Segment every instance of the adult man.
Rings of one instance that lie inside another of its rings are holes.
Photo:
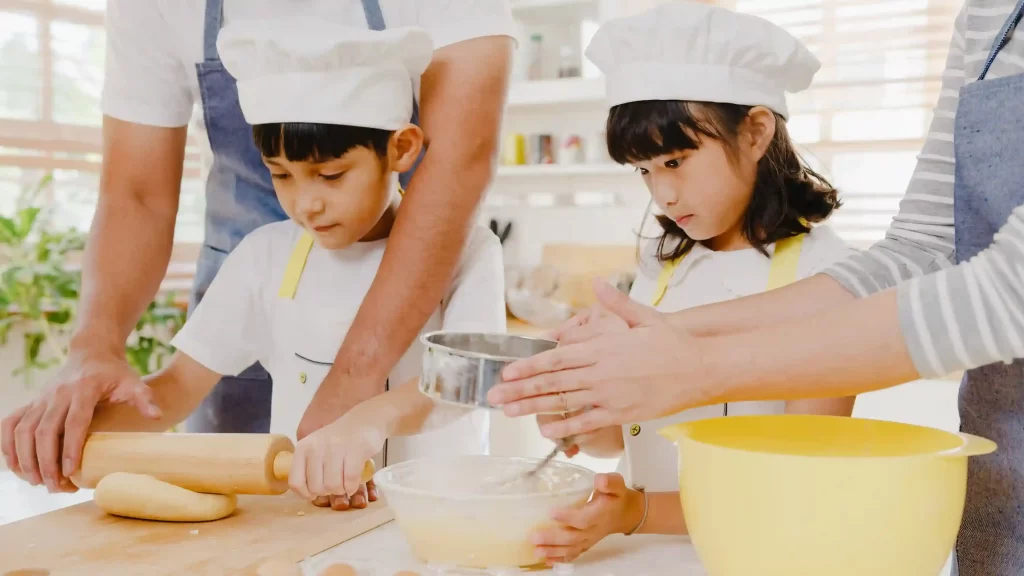
[[[133,402],[144,414],[155,414],[148,391],[122,357],[125,339],[158,288],[169,259],[179,195],[187,126],[194,104],[200,103],[212,158],[207,183],[206,237],[199,259],[192,305],[200,300],[226,256],[250,230],[285,217],[240,110],[235,82],[220,63],[215,41],[223,22],[236,18],[263,18],[273,27],[274,15],[305,10],[375,29],[411,25],[427,29],[435,45],[434,57],[419,86],[418,119],[429,145],[412,177],[379,273],[331,370],[299,425],[299,439],[335,419],[350,407],[384,390],[386,376],[436,306],[448,284],[475,211],[492,174],[511,58],[513,23],[503,0],[320,0],[298,1],[110,0],[107,11],[107,74],[104,90],[104,163],[99,203],[88,244],[83,279],[80,324],[71,342],[69,360],[55,382],[33,403],[13,413],[3,424],[3,451],[12,469],[34,484],[45,483],[50,491],[75,490],[67,478],[76,469],[91,413],[98,402]],[[227,432],[267,431],[271,382],[258,363],[235,378],[225,378],[190,423],[191,430]]]

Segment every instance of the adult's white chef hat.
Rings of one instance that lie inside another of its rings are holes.
[[[655,100],[679,100],[766,106],[788,119],[785,92],[795,93],[806,89],[821,66],[820,61],[797,39],[780,27],[762,18],[696,2],[672,1],[640,14],[611,20],[599,27],[584,54],[606,75],[606,93],[609,106],[638,101]]]
[[[434,45],[426,31],[411,26],[378,31],[342,25],[325,19],[304,17],[269,20],[242,20],[227,23],[219,34],[217,45],[224,67],[237,81],[240,106],[248,124],[304,122],[355,126],[394,130],[410,121],[420,77],[431,61]]]

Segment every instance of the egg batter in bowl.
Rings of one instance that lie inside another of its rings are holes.
[[[525,475],[540,463],[539,459],[490,456],[455,456],[448,458],[429,458],[410,460],[381,469],[374,475],[374,481],[395,515],[395,520],[417,558],[428,564],[476,568],[529,567],[542,563],[528,539],[534,530],[554,523],[549,514],[555,508],[581,506],[587,502],[593,489],[594,473],[586,468],[560,461],[551,462],[532,476]]]

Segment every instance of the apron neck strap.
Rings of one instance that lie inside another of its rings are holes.
[[[776,241],[769,271],[767,290],[772,290],[791,283],[796,280],[798,266],[802,245],[806,234],[799,235]],[[676,270],[687,254],[685,254],[665,263],[659,275],[651,305],[657,308],[667,291],[668,285]]]
[[[279,289],[278,297],[288,299],[294,299],[300,279],[313,246],[314,242],[308,231],[303,230],[296,242],[288,261]],[[398,190],[403,197],[406,191],[399,185]]]
[[[222,26],[223,16],[223,0],[207,0],[205,8],[204,25],[204,38],[203,43],[204,61],[210,62],[219,60],[219,53],[217,47],[217,40],[218,34]]]
[[[998,34],[987,58],[982,71],[979,76],[978,81],[984,80],[984,79],[999,53],[1004,48],[1011,38],[1016,27],[1020,22],[1024,13],[1024,0],[1019,0]]]
[[[285,299],[294,299],[300,279],[313,245],[313,237],[304,229],[294,246],[286,267],[279,289],[278,296]]]
[[[378,0],[361,0],[364,13],[368,26],[371,30],[380,31],[386,29],[386,23]]]

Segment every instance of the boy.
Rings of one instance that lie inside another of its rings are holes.
[[[297,20],[233,22],[223,29],[217,43],[225,68],[237,79],[240,105],[273,180],[277,197],[291,220],[263,226],[246,237],[228,257],[200,305],[171,343],[179,350],[167,368],[147,379],[163,415],[148,420],[126,405],[99,409],[92,430],[163,430],[189,415],[223,375],[232,375],[259,361],[274,377],[270,432],[295,437],[297,425],[335,356],[378,268],[402,196],[397,175],[412,168],[423,146],[423,132],[410,122],[419,77],[430,62],[433,44],[425,31],[411,27],[376,31],[345,27],[329,21]],[[415,341],[380,388],[384,393],[362,402],[338,420],[298,442],[290,478],[291,488],[320,505],[363,507],[376,496],[359,484],[363,463],[373,456],[378,467],[413,457],[444,453],[486,453],[487,414],[460,408],[436,406],[416,389],[423,346]],[[450,289],[422,330],[505,332],[504,284],[500,242],[482,226],[472,233]],[[418,434],[451,421],[444,429]],[[416,434],[414,438],[385,439]]]

